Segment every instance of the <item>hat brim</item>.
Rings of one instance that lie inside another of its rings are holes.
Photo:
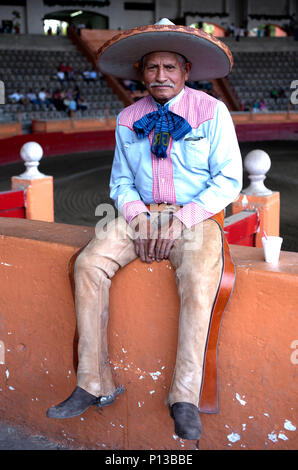
[[[182,26],[170,25],[149,25],[151,26],[135,28],[131,30],[121,32],[105,43],[99,50],[97,54],[98,64],[102,73],[112,75],[124,79],[139,80],[140,76],[135,64],[145,55],[152,52],[159,52],[163,51],[168,52],[178,53],[186,57],[192,64],[189,80],[194,80],[214,79],[227,76],[231,70],[233,65],[233,59],[231,51],[224,43],[213,36],[195,28]]]

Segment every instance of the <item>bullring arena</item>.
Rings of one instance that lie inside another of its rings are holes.
[[[297,180],[298,174],[298,1],[235,0],[128,2],[121,0],[85,2],[75,1],[24,0],[13,5],[1,1],[0,13],[0,239],[0,449],[46,450],[94,449],[104,451],[162,450],[167,451],[232,450],[298,450],[297,412],[298,322],[297,316],[298,268]],[[65,397],[75,386],[77,335],[73,299],[71,266],[75,257],[91,238],[104,208],[111,207],[109,180],[115,145],[115,129],[117,116],[121,110],[147,95],[143,84],[103,74],[98,66],[96,52],[105,42],[122,30],[154,23],[165,16],[175,23],[203,29],[227,44],[234,56],[234,68],[226,78],[186,83],[190,87],[201,90],[224,102],[232,115],[244,164],[243,189],[236,200],[226,208],[224,226],[237,272],[233,295],[224,314],[217,351],[218,367],[219,413],[202,414],[204,433],[199,445],[175,436],[164,402],[175,359],[179,301],[172,266],[167,260],[149,267],[137,259],[118,272],[112,282],[109,326],[110,360],[117,384],[124,384],[125,394],[107,409],[90,409],[84,416],[59,422],[49,420],[45,414],[47,408]],[[262,241],[263,233],[284,238],[278,265],[265,263]],[[165,336],[162,331],[165,320],[170,325]]]

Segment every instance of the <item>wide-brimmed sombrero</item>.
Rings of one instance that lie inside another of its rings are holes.
[[[97,57],[100,70],[105,74],[113,75],[119,78],[135,80],[140,79],[136,64],[143,56],[151,52],[165,51],[178,53],[184,56],[193,65],[188,79],[192,81],[219,78],[227,76],[231,70],[233,65],[233,58],[230,49],[221,41],[215,37],[197,28],[176,25],[167,19],[163,19],[153,25],[137,27],[120,33],[114,36],[103,45],[98,51]]]

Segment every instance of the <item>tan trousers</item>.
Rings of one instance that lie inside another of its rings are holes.
[[[183,401],[198,405],[201,385],[205,349],[211,313],[222,272],[222,243],[221,230],[214,220],[209,219],[191,229],[185,229],[181,238],[176,240],[168,258],[174,267],[180,302],[179,328],[176,363],[168,398],[168,405]],[[111,279],[120,267],[125,266],[136,258],[132,230],[122,216],[107,225],[106,230],[93,238],[77,258],[74,271],[76,312],[79,337],[78,356],[77,385],[96,396],[102,396],[112,394],[115,388],[109,361],[107,339],[107,328],[109,312],[109,290]]]

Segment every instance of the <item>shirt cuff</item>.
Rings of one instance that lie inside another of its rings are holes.
[[[210,212],[209,212],[204,209],[198,204],[194,202],[190,202],[184,206],[173,215],[178,217],[181,222],[189,229],[193,226],[209,218],[215,214]]]
[[[140,200],[135,200],[137,201],[128,202],[124,204],[122,208],[122,212],[128,224],[135,217],[141,213],[146,212],[150,215],[150,211],[147,208],[145,204]]]

